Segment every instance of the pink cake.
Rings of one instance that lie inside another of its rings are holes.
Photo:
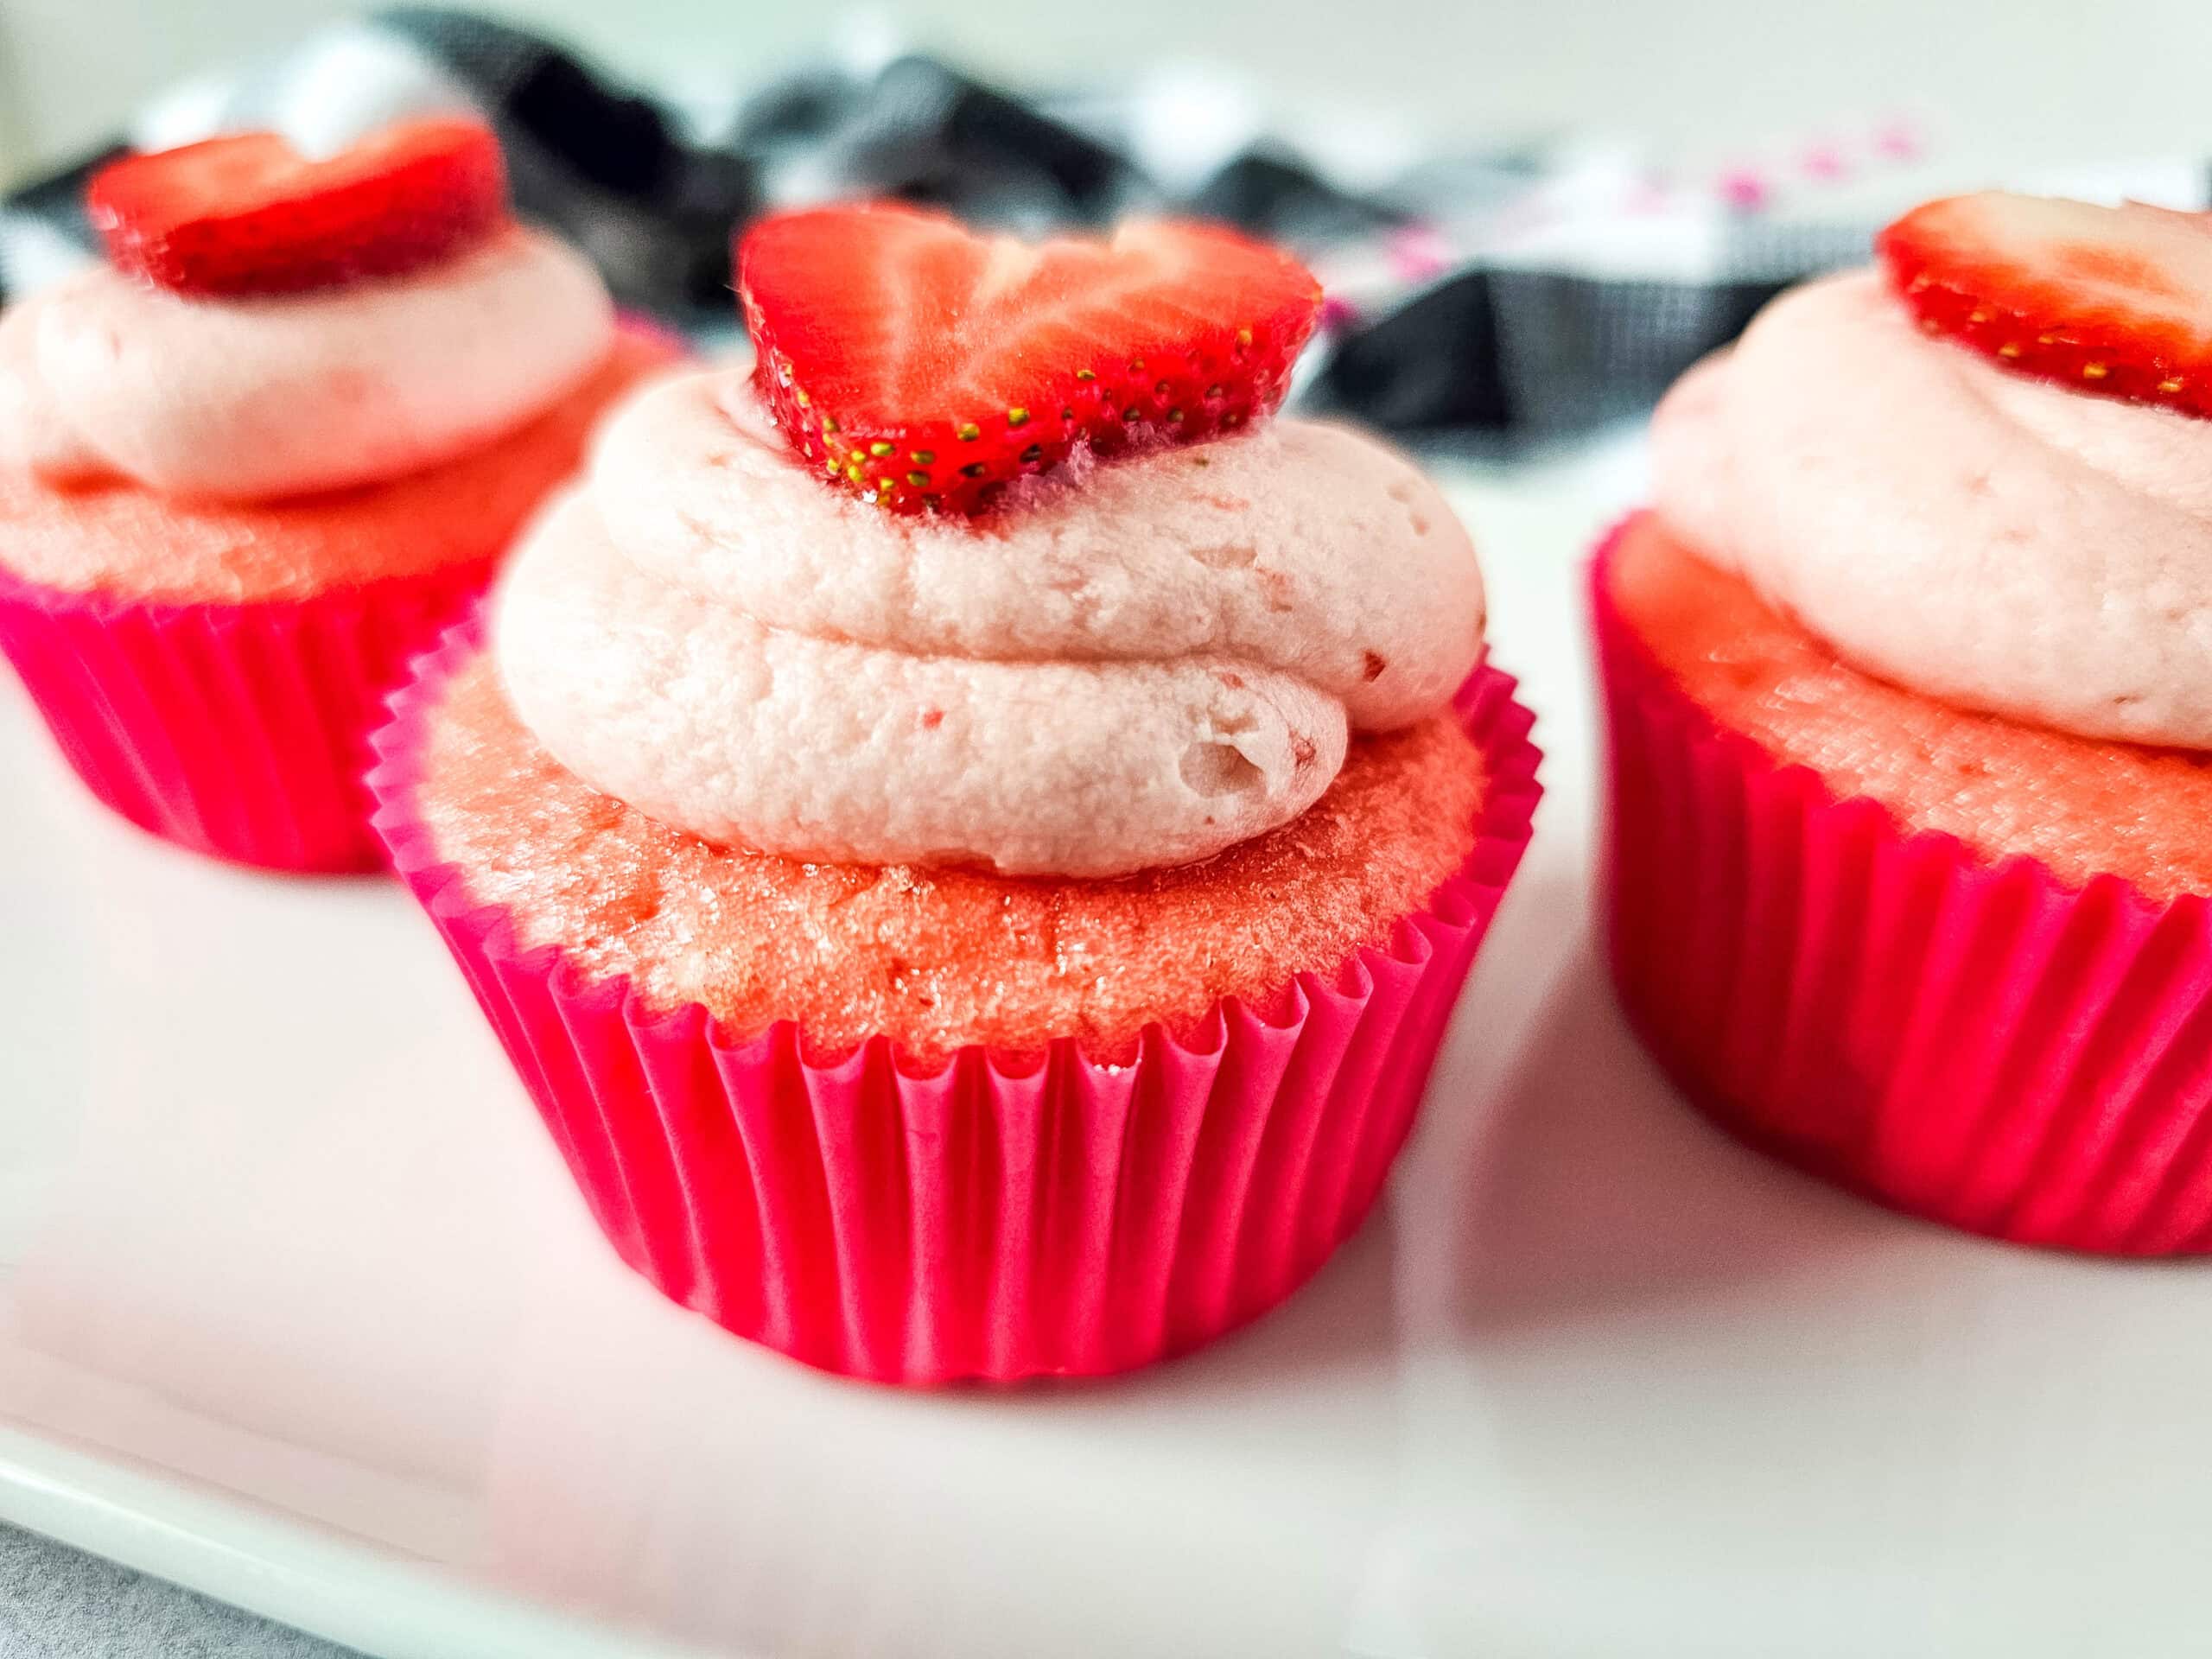
[[[538,521],[484,613],[417,671],[374,778],[396,861],[443,930],[615,1247],[660,1287],[738,1332],[830,1370],[909,1382],[1118,1371],[1206,1341],[1287,1295],[1361,1219],[1408,1128],[1458,984],[1528,831],[1535,756],[1503,677],[1483,667],[1484,596],[1471,544],[1434,489],[1403,459],[1350,430],[1267,418],[1316,296],[1295,264],[1213,231],[1126,232],[1112,251],[975,239],[949,221],[866,207],[817,212],[797,238],[774,219],[748,233],[746,295],[762,372],[707,372],[645,391],[611,419],[581,487]],[[1141,430],[1078,391],[1132,365],[1238,414]],[[830,474],[810,451],[827,431],[931,483],[976,457],[967,512]],[[1001,409],[997,425],[932,409],[931,376],[960,407]],[[851,321],[854,311],[900,320],[914,353]],[[1109,459],[1082,433],[1086,419],[1116,422]],[[944,360],[965,327],[974,360]]]

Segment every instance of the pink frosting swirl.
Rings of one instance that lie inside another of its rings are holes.
[[[1471,543],[1445,503],[1407,461],[1344,428],[1280,420],[1234,439],[1163,451],[1041,481],[1018,505],[976,523],[893,516],[824,486],[787,448],[744,380],[720,372],[667,381],[634,398],[603,430],[586,489],[552,511],[517,554],[497,600],[496,649],[515,707],[551,753],[588,781],[662,820],[713,839],[795,856],[887,863],[977,865],[1010,874],[1109,875],[1200,859],[1296,817],[1340,769],[1351,731],[1401,726],[1442,707],[1480,655],[1484,601]]]
[[[434,465],[493,441],[553,404],[602,360],[614,337],[613,305],[594,271],[572,248],[548,235],[512,226],[455,258],[395,278],[299,296],[216,300],[188,298],[149,286],[105,266],[90,270],[0,315],[0,465],[25,466],[57,482],[119,476],[178,497],[245,499],[276,498],[386,480]]]
[[[1874,272],[1858,271],[1803,286],[1769,306],[1734,348],[1694,370],[1660,406],[1652,433],[1656,505],[1676,530],[1821,635],[1853,665],[1951,702],[2098,738],[2212,748],[2212,423],[2014,376],[1966,349],[1924,336]]]

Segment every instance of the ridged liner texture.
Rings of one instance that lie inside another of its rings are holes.
[[[457,626],[394,699],[371,780],[394,866],[436,925],[518,1071],[601,1229],[624,1261],[666,1294],[734,1332],[824,1370],[907,1386],[1116,1374],[1193,1349],[1265,1312],[1306,1280],[1364,1218],[1406,1135],[1474,951],[1524,850],[1539,791],[1531,716],[1512,700],[1513,680],[1484,666],[1464,687],[1454,709],[1485,753],[1491,779],[1477,842],[1462,868],[1380,948],[1363,948],[1335,970],[1300,974],[1269,1011],[1226,999],[1182,1039],[1148,1027],[1130,1064],[1100,1064],[1068,1038],[1027,1054],[972,1046],[925,1066],[879,1034],[834,1062],[815,1058],[789,1020],[747,1035],[726,1033],[696,1003],[672,1011],[648,1007],[625,977],[592,977],[554,946],[524,949],[505,910],[472,904],[460,871],[442,861],[413,802],[429,722],[453,673],[482,645],[480,615]]]
[[[1611,972],[1623,1007],[1645,1045],[1685,1093],[1726,1128],[1811,1172],[1918,1217],[1997,1237],[2109,1255],[2146,1255],[2212,1253],[2212,923],[2201,895],[2160,903],[2116,875],[2072,887],[2029,856],[1988,860],[1949,835],[1910,830],[1872,798],[1837,797],[1812,769],[1780,763],[1748,736],[1720,728],[1663,668],[1610,597],[1606,575],[1618,528],[1596,553],[1590,590],[1607,725],[1610,794],[1602,876]]]
[[[369,735],[387,717],[383,702],[408,666],[488,583],[495,562],[480,560],[295,600],[228,604],[148,602],[44,587],[0,569],[0,650],[12,663],[70,765],[98,799],[143,830],[202,854],[274,870],[328,874],[378,870],[385,863],[381,845],[368,826]]]

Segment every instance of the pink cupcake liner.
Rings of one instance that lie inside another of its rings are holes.
[[[494,563],[487,560],[293,601],[232,604],[149,603],[57,590],[0,571],[0,651],[12,662],[68,761],[98,799],[140,828],[191,849],[245,864],[287,871],[340,873],[382,868],[383,849],[366,824],[372,802],[361,779],[370,762],[369,734],[385,719],[382,699],[420,652],[487,582]]]
[[[736,1333],[827,1371],[910,1385],[1116,1373],[1195,1348],[1268,1310],[1307,1279],[1365,1217],[1411,1124],[1452,1003],[1529,834],[1538,755],[1507,675],[1478,670],[1454,706],[1487,757],[1492,779],[1477,842],[1462,868],[1381,948],[1362,948],[1333,975],[1300,974],[1269,1010],[1225,1000],[1185,1038],[1147,1027],[1133,1063],[1101,1064],[1068,1039],[1027,1055],[972,1046],[925,1067],[879,1036],[834,1062],[812,1058],[791,1021],[746,1038],[727,1034],[696,1003],[670,1013],[648,1007],[625,978],[592,978],[556,947],[521,948],[506,911],[474,905],[414,809],[425,724],[451,676],[480,645],[480,620],[471,619],[422,659],[376,741],[376,822],[398,871],[442,934],[531,1095],[601,1229],[625,1261],[667,1295]]]
[[[2069,887],[2037,860],[1989,861],[1950,836],[1908,830],[1872,798],[1838,798],[1809,768],[1779,764],[1748,737],[1720,728],[1661,666],[1610,598],[1605,578],[1619,530],[1601,545],[1592,572],[1592,602],[1609,729],[1610,808],[1604,858],[1611,969],[1621,1002],[1644,1043],[1685,1093],[1726,1128],[1806,1169],[1914,1215],[1998,1237],[2110,1255],[2212,1253],[2212,918],[2196,895],[2161,905],[2116,876]]]

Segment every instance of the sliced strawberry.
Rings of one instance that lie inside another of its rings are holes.
[[[282,137],[266,131],[230,135],[169,150],[124,157],[96,174],[87,191],[86,211],[115,265],[188,295],[239,295],[296,292],[397,274],[454,254],[502,223],[506,210],[504,166],[497,138],[480,121],[442,117],[407,121],[388,127],[326,161],[303,159]]]
[[[738,251],[740,296],[760,362],[756,376],[789,440],[826,476],[894,511],[974,512],[1007,480],[1052,467],[1084,442],[1103,453],[1142,443],[1194,441],[1262,416],[1281,403],[1293,364],[1317,321],[1321,289],[1294,257],[1221,228],[1183,222],[1129,224],[1108,241],[1064,238],[1038,245],[971,234],[950,217],[893,204],[863,203],[782,214],[755,224]]]
[[[2212,416],[2212,214],[2183,213],[2133,203],[2117,208],[1988,192],[1934,201],[1909,213],[1879,234],[1876,247],[1897,289],[1928,330],[1955,338],[2011,368],[2101,394]]]

